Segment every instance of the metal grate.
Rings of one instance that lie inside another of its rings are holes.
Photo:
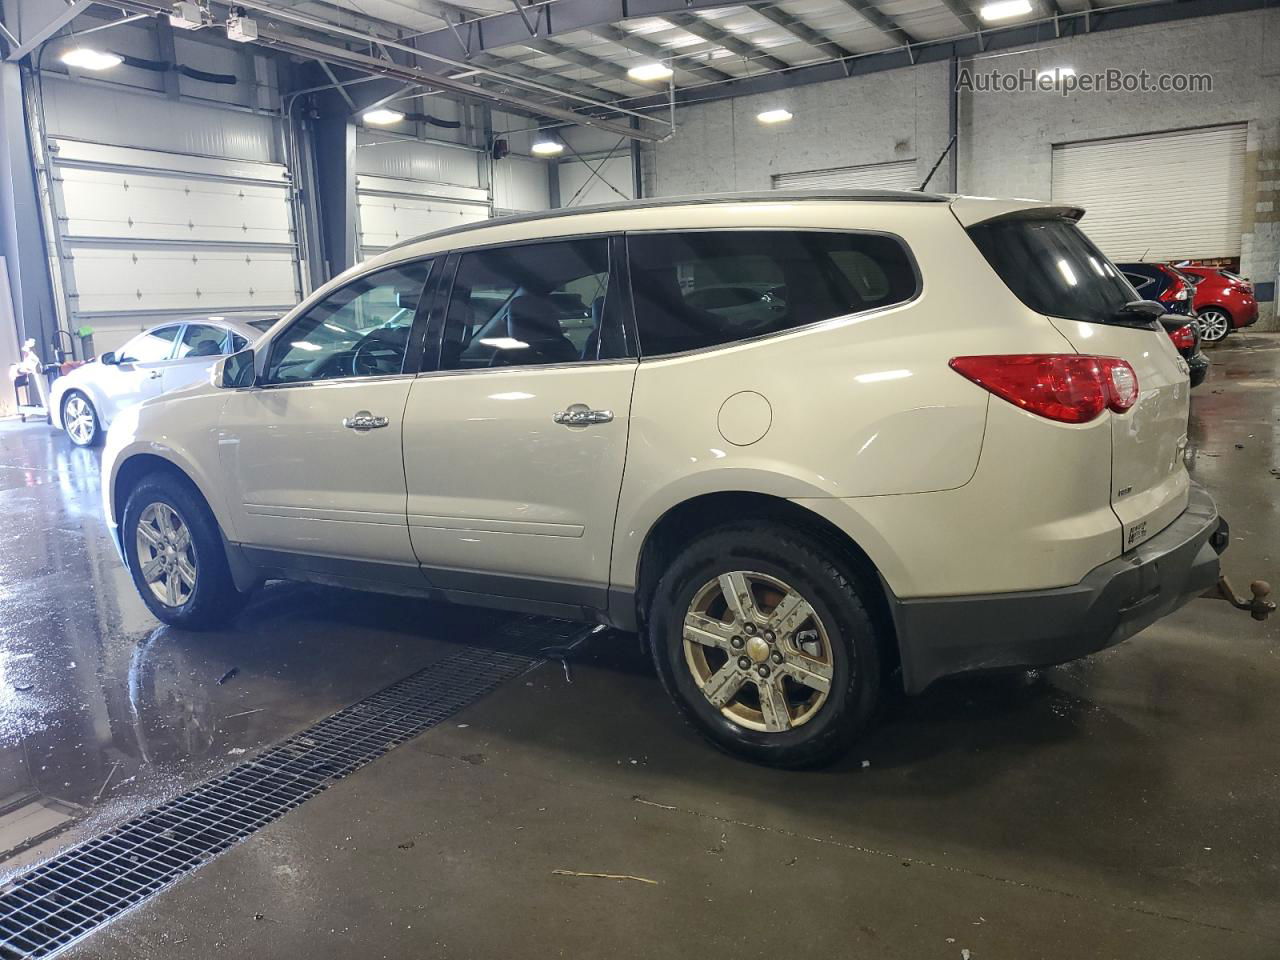
[[[0,958],[45,957],[61,949],[185,875],[367,763],[445,719],[540,662],[530,651],[581,632],[581,625],[531,618],[512,623],[500,632],[515,650],[469,650],[446,658],[325,719],[225,773],[47,861],[14,880],[0,892]]]

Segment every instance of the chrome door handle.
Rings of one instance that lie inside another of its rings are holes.
[[[611,422],[614,416],[611,410],[592,410],[584,404],[573,404],[568,409],[553,414],[553,421],[558,424],[569,426],[584,426]]]
[[[360,411],[350,417],[344,418],[341,424],[346,428],[363,432],[388,426],[389,420],[384,416],[373,415],[367,411]]]

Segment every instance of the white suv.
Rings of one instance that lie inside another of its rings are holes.
[[[866,723],[884,683],[916,692],[946,674],[1068,661],[1122,640],[1215,584],[1226,525],[1184,468],[1189,392],[1187,366],[1136,292],[1075,226],[1081,210],[1028,202],[869,192],[661,200],[548,213],[459,227],[392,249],[333,280],[290,313],[256,348],[223,360],[212,382],[124,412],[110,430],[103,462],[106,511],[138,589],[160,620],[194,628],[228,616],[262,579],[289,578],[599,621],[646,634],[662,681],[688,719],[718,745],[760,761],[790,766],[821,762],[844,748]]]

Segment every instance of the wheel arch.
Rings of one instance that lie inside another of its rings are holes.
[[[233,581],[240,591],[249,591],[261,581],[261,576],[244,557],[238,547],[229,540],[227,528],[215,502],[190,469],[175,460],[151,451],[141,450],[122,458],[116,467],[111,481],[109,506],[112,520],[123,527],[125,505],[131,492],[143,478],[158,473],[164,473],[177,478],[189,485],[202,500],[212,516],[223,544]]]
[[[1218,300],[1214,300],[1206,304],[1195,312],[1197,316],[1208,310],[1216,310],[1221,312],[1226,315],[1230,323],[1234,327],[1236,318],[1232,308],[1226,304]]]
[[[886,642],[884,653],[888,670],[896,668],[899,661],[898,645],[886,587],[879,568],[864,547],[845,531],[818,513],[796,502],[776,495],[741,490],[712,492],[691,497],[669,507],[649,529],[639,551],[635,575],[634,605],[636,625],[642,628],[662,573],[682,548],[694,538],[731,522],[741,522],[745,516],[762,523],[773,523],[805,533],[830,549],[849,575],[853,576],[865,590],[872,606],[871,614]]]

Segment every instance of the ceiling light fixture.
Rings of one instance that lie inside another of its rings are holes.
[[[996,0],[996,2],[985,3],[980,9],[979,14],[985,22],[991,22],[1008,19],[1030,14],[1034,11],[1030,0]]]
[[[378,107],[366,111],[361,115],[364,122],[376,125],[387,125],[402,122],[405,118],[405,113],[384,107]]]
[[[533,143],[530,149],[532,153],[538,156],[554,156],[560,154],[564,148],[563,144],[552,140],[540,140]]]
[[[789,111],[783,108],[777,108],[764,111],[757,114],[757,119],[760,123],[767,124],[774,124],[786,122],[793,118],[793,114]]]
[[[123,57],[117,54],[106,52],[84,47],[78,47],[66,51],[61,55],[60,60],[70,66],[93,71],[105,70],[120,65],[123,61]]]
[[[630,79],[642,82],[665,80],[673,75],[672,69],[663,63],[653,62],[639,65],[628,69],[627,74]]]

